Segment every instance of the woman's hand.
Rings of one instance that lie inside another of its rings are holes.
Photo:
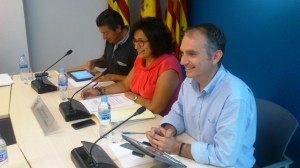
[[[136,98],[137,94],[130,92],[125,92],[124,94],[128,99],[133,100],[134,98],[135,96]]]
[[[84,99],[86,99],[88,97],[95,96],[99,96],[100,94],[98,90],[94,88],[87,88],[83,90],[82,90],[81,94],[81,98]]]

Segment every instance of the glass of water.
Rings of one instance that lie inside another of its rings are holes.
[[[25,73],[24,80],[25,84],[26,84],[30,83],[33,79],[33,76],[32,69],[30,66],[27,70],[26,75]]]

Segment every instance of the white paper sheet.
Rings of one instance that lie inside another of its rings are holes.
[[[132,154],[132,150],[130,150],[120,146],[121,144],[126,143],[128,142],[126,141],[124,141],[120,143],[117,143],[110,145],[110,147],[112,150],[114,154],[122,165],[122,167],[127,168],[136,166],[140,165],[154,161],[154,159],[146,155],[144,157],[140,157],[133,155]],[[141,142],[144,141],[148,141],[147,138],[141,138],[143,139],[139,139],[137,140]]]
[[[108,101],[111,106],[112,110],[114,108],[124,107],[129,106],[134,104],[134,102],[126,97],[125,96],[122,92],[121,94],[118,94],[108,95]],[[100,97],[96,97],[98,98],[94,98],[85,100],[80,100],[80,101],[86,108],[90,113],[97,112],[99,103],[100,103]]]
[[[13,82],[11,78],[8,74],[0,74],[0,86],[6,86],[12,84]]]
[[[90,80],[85,81],[77,82],[73,79],[72,78],[68,78],[68,81],[72,86],[77,87],[82,87],[89,83],[90,82],[92,81]],[[93,85],[96,83],[94,82],[92,83],[90,84]]]

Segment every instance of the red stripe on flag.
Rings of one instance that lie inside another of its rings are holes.
[[[160,0],[156,0],[156,17],[160,19],[162,19],[162,15],[161,11]]]
[[[117,0],[118,5],[120,9],[120,10],[127,21],[129,23],[130,23],[129,10],[127,3],[126,4],[125,0]]]

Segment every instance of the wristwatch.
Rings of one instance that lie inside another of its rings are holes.
[[[139,96],[137,93],[133,98],[134,99],[132,99],[135,103],[136,101]]]

